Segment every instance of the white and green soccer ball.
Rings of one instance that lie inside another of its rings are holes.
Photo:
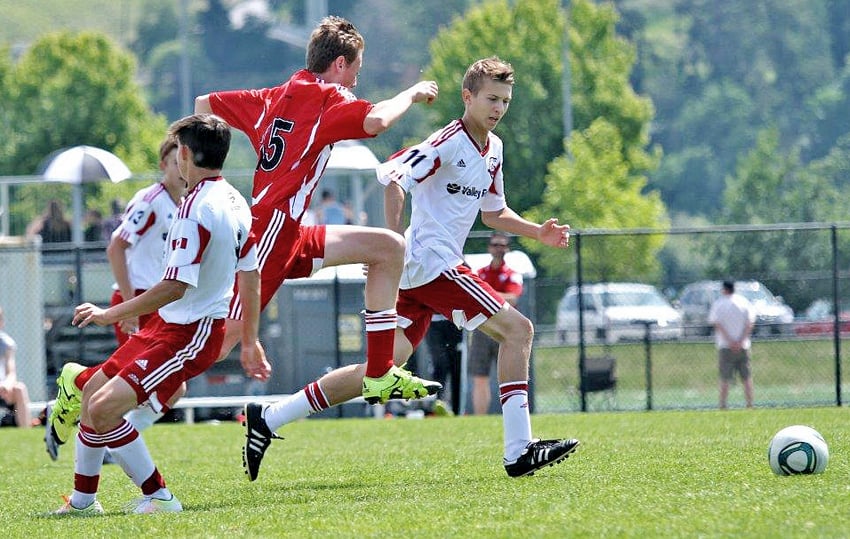
[[[768,448],[768,458],[771,469],[777,475],[815,474],[823,472],[828,464],[829,454],[828,446],[821,434],[811,427],[800,425],[795,425],[781,429],[772,439]]]

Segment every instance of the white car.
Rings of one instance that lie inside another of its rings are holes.
[[[654,286],[640,283],[613,283],[583,284],[582,302],[583,306],[583,324],[586,343],[614,343],[627,340],[643,340],[649,323],[651,340],[671,340],[680,338],[682,334],[681,316]],[[570,286],[559,303],[556,318],[556,329],[562,343],[577,344],[579,335],[578,286]]]

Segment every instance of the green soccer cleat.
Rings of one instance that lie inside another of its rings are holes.
[[[64,365],[57,380],[58,392],[56,400],[52,407],[48,423],[50,431],[48,435],[53,437],[58,444],[65,444],[71,436],[78,421],[81,410],[82,391],[76,387],[75,382],[78,375],[87,368],[77,363],[69,362]]]
[[[124,512],[130,514],[148,514],[160,512],[182,512],[183,508],[181,502],[173,495],[167,500],[146,496],[132,500],[124,506]]]
[[[385,403],[392,399],[419,399],[438,392],[443,387],[440,383],[419,378],[415,376],[410,372],[393,365],[381,378],[364,377],[362,395],[369,404]]]
[[[85,508],[77,508],[70,504],[70,496],[63,496],[65,503],[58,509],[50,513],[51,515],[60,516],[77,516],[84,517],[100,515],[104,513],[103,507],[101,506],[100,502],[96,500]]]

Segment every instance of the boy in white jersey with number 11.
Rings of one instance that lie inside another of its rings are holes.
[[[484,224],[497,230],[535,239],[555,248],[567,248],[569,241],[569,225],[559,225],[554,217],[539,225],[522,218],[506,205],[504,192],[502,142],[492,131],[506,112],[511,99],[514,79],[512,66],[495,56],[474,62],[463,77],[462,94],[465,110],[462,118],[451,122],[419,144],[398,153],[377,169],[378,180],[385,185],[385,205],[388,228],[401,233],[405,194],[409,192],[412,198],[411,222],[405,233],[406,252],[397,305],[398,325],[394,341],[394,362],[402,365],[426,335],[433,313],[439,313],[466,330],[480,329],[499,342],[498,373],[504,425],[504,467],[510,477],[532,475],[535,470],[562,461],[580,445],[577,439],[545,440],[532,439],[528,402],[528,373],[533,334],[532,323],[508,303],[464,264],[463,246],[480,210]],[[297,403],[274,403],[258,427],[272,431],[297,418]],[[345,389],[337,392],[338,404],[360,394],[359,378],[351,377]]]

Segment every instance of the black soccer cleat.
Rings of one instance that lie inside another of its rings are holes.
[[[510,464],[505,464],[505,470],[510,477],[517,477],[533,475],[535,471],[546,466],[551,466],[560,462],[565,459],[576,450],[580,443],[578,439],[552,440],[541,440],[535,439],[530,442],[516,461]]]
[[[243,449],[243,467],[251,482],[256,480],[264,454],[273,439],[284,439],[271,431],[262,416],[262,405],[258,403],[248,403],[244,409],[244,420],[241,424],[246,427],[246,440]]]

